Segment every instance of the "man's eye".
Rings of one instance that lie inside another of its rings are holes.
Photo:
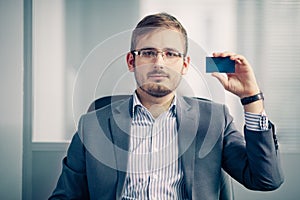
[[[141,55],[147,57],[153,57],[157,54],[155,53],[157,52],[149,50],[147,51],[141,51]]]
[[[177,52],[173,52],[169,51],[164,54],[168,57],[178,57],[178,53]]]

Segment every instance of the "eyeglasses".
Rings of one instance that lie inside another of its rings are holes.
[[[146,49],[134,50],[130,52],[138,56],[145,62],[152,62],[153,60],[153,59],[157,58],[158,54],[162,54],[162,56],[165,62],[172,63],[173,63],[184,57],[185,55],[176,51],[172,50],[159,50],[152,48],[144,48]]]

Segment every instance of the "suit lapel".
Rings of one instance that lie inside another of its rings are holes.
[[[129,98],[119,104],[113,104],[112,107],[112,115],[109,120],[113,140],[116,159],[117,165],[118,180],[117,187],[117,197],[120,198],[121,196],[126,174],[128,159],[129,154],[128,153],[129,148],[130,134],[131,116],[130,109],[132,106],[132,98]]]
[[[212,113],[214,109],[210,103],[200,103],[197,101],[189,101],[189,103],[182,98],[178,98],[178,104],[177,111],[178,109],[177,121],[178,125],[179,145],[179,149],[182,156],[182,161],[183,169],[186,185],[187,192],[190,196],[194,193],[192,191],[194,180],[195,160],[195,156],[202,158],[206,156],[211,150],[215,144],[220,135],[215,133],[222,133],[216,129],[215,123],[212,119]],[[196,170],[201,170],[199,165]],[[192,196],[189,197],[192,198]]]
[[[199,193],[199,184],[194,186],[193,185],[194,182],[198,183],[203,181],[196,180],[194,181],[195,174],[195,170],[205,172],[204,165],[199,164],[195,166],[196,160],[200,161],[206,157],[212,150],[223,132],[222,127],[222,120],[223,118],[218,115],[221,107],[215,106],[211,103],[208,103],[196,101],[189,101],[190,103],[185,102],[183,98],[180,102],[178,110],[178,120],[179,128],[178,132],[179,136],[179,145],[181,153],[183,153],[182,157],[183,169],[186,185],[187,192],[190,199],[194,198],[198,199],[203,194]],[[201,178],[212,178],[210,177],[205,177],[205,173]]]
[[[129,147],[129,142],[130,136],[129,138],[130,133],[131,117],[130,109],[131,99],[127,99],[127,100],[118,105],[112,107],[112,115],[110,119],[112,133],[113,139],[117,149],[121,148],[127,152]]]
[[[197,133],[199,117],[199,109],[198,104],[192,105],[188,104],[182,97],[178,97],[177,116],[178,131],[179,151],[180,155],[182,155],[181,159],[184,175],[184,177],[188,194],[192,194],[192,186],[194,175],[193,177],[194,172],[195,150],[195,138]]]

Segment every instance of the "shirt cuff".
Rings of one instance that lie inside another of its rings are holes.
[[[264,131],[269,129],[268,126],[269,128],[268,118],[264,110],[261,114],[256,114],[248,112],[245,112],[245,119],[246,129],[254,131]]]

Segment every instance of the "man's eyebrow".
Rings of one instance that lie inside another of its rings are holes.
[[[140,50],[157,50],[157,48],[151,47],[142,47],[144,48],[140,48]]]
[[[173,48],[167,48],[169,47],[161,49],[164,51],[170,51],[179,52],[177,49]],[[161,50],[153,47],[152,47],[144,47],[139,50]]]
[[[162,50],[174,51],[175,52],[179,52],[179,50],[174,48],[165,48]]]

